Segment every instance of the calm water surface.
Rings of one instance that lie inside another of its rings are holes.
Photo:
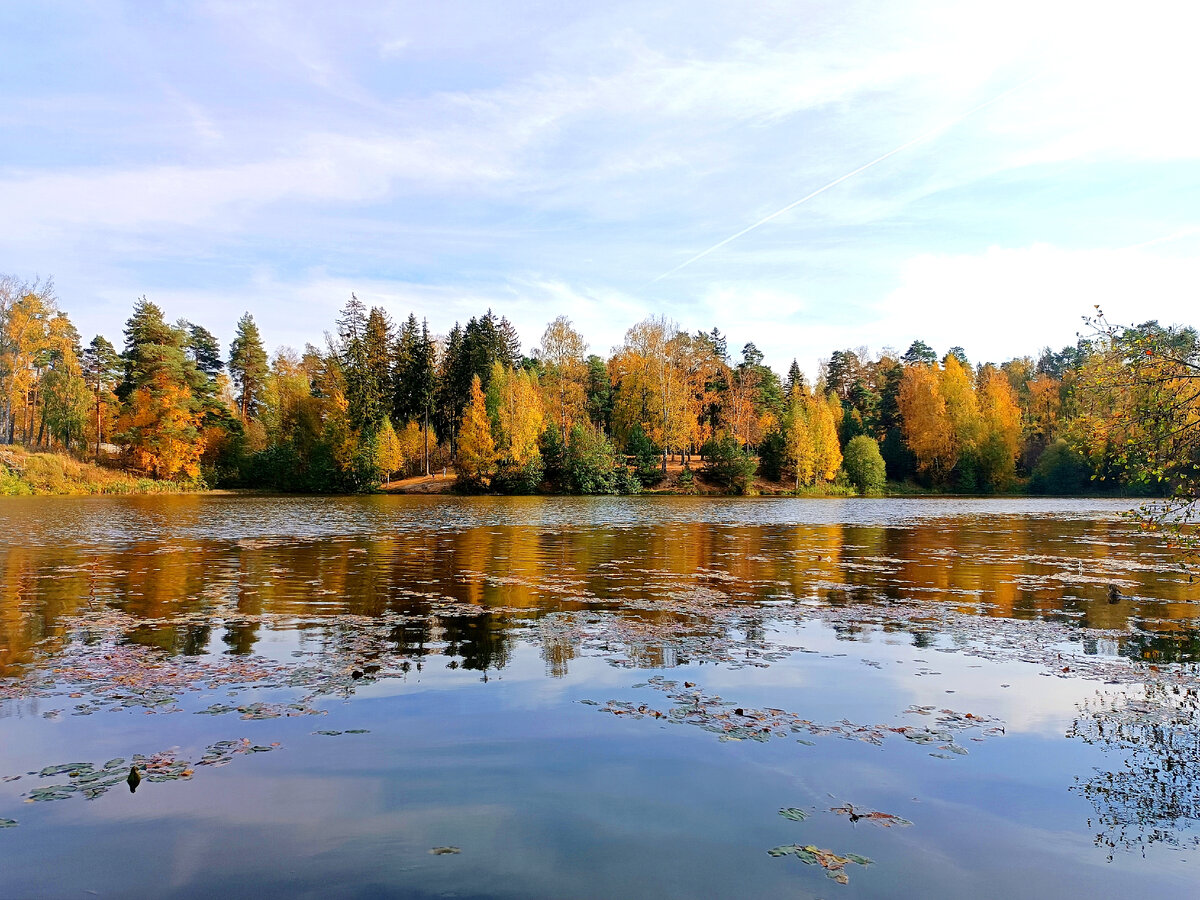
[[[1164,549],[1120,518],[1123,503],[1055,500],[764,500],[373,497],[328,499],[218,496],[4,500],[0,508],[0,823],[0,880],[0,897],[1044,897],[1200,895],[1200,738],[1195,723],[1200,587],[1175,571]],[[142,777],[135,792],[124,781],[133,763]]]

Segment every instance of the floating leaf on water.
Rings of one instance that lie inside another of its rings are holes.
[[[92,767],[92,763],[69,763],[49,766],[42,769],[39,773],[41,777],[49,777],[54,775],[70,773],[76,771],[90,770]]]
[[[802,821],[809,816],[808,812],[799,808],[781,808],[778,814],[792,821]]]
[[[830,811],[836,814],[848,816],[853,823],[862,820],[866,820],[882,827],[901,826],[910,826],[912,822],[896,815],[874,810],[856,808],[848,803],[841,806],[832,807]]]
[[[461,853],[461,849],[455,846],[442,846],[440,847],[435,847],[429,850],[429,853],[433,855],[444,855]]]
[[[830,850],[819,848],[814,845],[802,845],[795,844],[777,847],[767,851],[770,856],[779,857],[794,855],[807,865],[818,865],[825,869],[827,876],[841,884],[848,884],[848,877],[844,870],[848,862],[864,866],[871,864],[872,860],[857,854],[839,855]]]
[[[0,828],[9,828],[14,827],[19,825],[18,821],[13,819],[7,818],[0,818]]]
[[[30,791],[27,798],[29,802],[45,802],[66,799],[70,797],[74,789],[69,786],[54,785],[49,787],[35,788]]]

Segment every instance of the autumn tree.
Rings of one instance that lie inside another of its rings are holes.
[[[497,452],[486,405],[486,399],[479,376],[472,378],[470,400],[464,412],[458,434],[457,473],[465,487],[487,488],[496,473]]]
[[[44,353],[40,361],[41,377],[40,381],[41,411],[37,440],[38,445],[47,446],[50,439],[57,440],[62,447],[70,448],[76,443],[82,444],[85,425],[90,403],[90,395],[83,377],[79,334],[65,313],[59,312],[49,322]]]
[[[807,391],[797,388],[791,394],[788,412],[784,421],[784,459],[786,467],[792,472],[796,489],[812,483],[817,467],[815,448],[813,443],[810,419],[810,405]]]
[[[542,363],[545,373],[542,380],[543,392],[550,401],[556,421],[563,433],[569,433],[571,426],[586,417],[588,367],[585,357],[588,348],[587,341],[572,327],[570,319],[565,316],[560,316],[551,321],[542,336],[540,347],[536,351],[537,359]]]
[[[192,388],[198,377],[195,364],[185,352],[186,335],[165,323],[161,310],[143,297],[136,304],[125,329],[125,378],[117,390],[122,401],[122,413],[118,423],[121,438],[135,466],[161,478],[198,477],[200,457],[203,451],[200,432],[201,410]]]
[[[621,440],[625,441],[635,425],[640,425],[662,450],[662,470],[666,471],[668,454],[686,444],[690,435],[687,384],[681,364],[683,345],[676,339],[680,332],[677,324],[665,318],[652,317],[628,329],[624,344],[616,350],[610,364],[615,390],[613,409],[614,426]]]
[[[402,468],[406,460],[402,443],[391,423],[390,418],[385,417],[375,438],[377,463],[385,478],[385,482],[389,484],[391,475]]]
[[[1015,391],[1003,373],[994,369],[986,374],[978,390],[978,405],[980,420],[979,460],[980,466],[980,486],[986,490],[996,490],[1006,488],[1015,478],[1015,466],[1020,447],[1022,426],[1020,409]]]
[[[1136,326],[1121,326],[1109,322],[1100,310],[1089,322],[1094,334],[1093,352],[1079,372],[1080,413],[1071,431],[1075,444],[1086,451],[1100,478],[1117,476],[1165,493],[1166,499],[1143,506],[1136,515],[1144,527],[1163,534],[1170,545],[1182,551],[1184,561],[1194,566],[1200,558],[1200,544],[1194,526],[1200,514],[1200,336],[1194,329],[1149,322]]]
[[[841,418],[841,408],[836,396],[832,394],[822,396],[818,394],[811,398],[810,428],[811,429],[816,480],[830,482],[834,480],[842,462],[842,455],[838,438],[837,423]]]
[[[57,310],[57,302],[52,283],[34,284],[11,282],[5,284],[3,332],[0,338],[3,347],[4,416],[7,420],[7,442],[12,443],[19,438],[26,443],[32,443],[36,428],[43,366],[50,344],[49,325]]]
[[[916,457],[918,471],[929,475],[938,482],[949,474],[957,460],[956,448],[953,424],[948,414],[937,369],[924,363],[904,366],[897,402],[902,420],[905,441]]]

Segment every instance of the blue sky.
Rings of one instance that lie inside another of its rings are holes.
[[[1072,342],[1095,302],[1117,320],[1200,323],[1200,121],[1195,114],[1200,8],[1182,3],[1009,2],[1005,4],[828,2],[440,3],[12,2],[0,10],[0,272],[54,277],[62,303],[84,333],[118,338],[133,301],[141,295],[228,338],[241,311],[252,310],[269,345],[318,342],[351,290],[399,318],[415,310],[437,333],[489,307],[515,321],[528,350],[553,316],[566,313],[603,356],[638,319],[663,313],[690,330],[720,326],[736,349],[753,339],[780,370],[795,356],[809,373],[833,348],[897,346],[921,337],[940,352],[960,344],[974,361],[1002,359]],[[679,269],[689,259],[827,184],[902,146],[891,156]]]

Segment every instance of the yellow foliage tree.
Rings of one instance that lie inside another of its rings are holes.
[[[618,437],[624,442],[637,424],[641,426],[651,440],[662,448],[664,472],[668,454],[687,447],[693,432],[692,417],[689,407],[689,385],[685,365],[687,342],[675,323],[664,318],[652,317],[628,329],[623,347],[618,348],[609,364],[615,388],[613,419]]]
[[[793,391],[784,436],[785,445],[784,456],[787,465],[793,472],[796,488],[812,483],[816,469],[816,458],[809,420],[809,405],[807,396],[798,389]]]
[[[496,413],[500,434],[500,443],[497,454],[520,469],[538,455],[538,439],[543,431],[544,415],[542,395],[535,375],[524,370],[504,369],[497,364],[494,369],[489,390],[496,398]]]
[[[548,325],[543,335],[537,355],[545,367],[544,394],[562,434],[569,434],[572,425],[587,421],[586,406],[586,382],[588,371],[585,357],[589,344],[573,329],[570,319],[560,315]]]
[[[824,398],[818,396],[812,397],[812,413],[809,417],[814,451],[815,477],[819,480],[834,481],[842,462],[842,457],[836,423],[841,421],[841,406],[835,394],[830,394]]]
[[[976,450],[980,441],[981,424],[977,400],[970,373],[954,355],[946,355],[940,375],[940,388],[954,440],[956,458]]]
[[[385,417],[379,431],[376,436],[376,461],[385,478],[385,482],[390,484],[391,474],[403,468],[406,462],[404,448],[389,418]]]
[[[1062,406],[1062,382],[1046,374],[1041,374],[1026,383],[1029,397],[1027,411],[1029,433],[1039,439],[1040,443],[1047,443],[1057,436],[1059,429],[1059,419]]]
[[[486,400],[479,377],[475,375],[472,380],[470,402],[463,414],[458,437],[457,469],[459,477],[469,483],[487,487],[496,473],[497,451],[486,406]]]
[[[942,395],[938,369],[921,364],[914,364],[905,367],[901,380],[898,401],[905,441],[916,457],[918,470],[932,474],[936,478],[941,478],[950,472],[957,460],[957,451],[952,422],[947,412],[946,402]]]
[[[205,445],[199,439],[202,415],[197,409],[186,386],[170,378],[164,371],[160,370],[149,383],[135,390],[119,423],[135,466],[159,478],[171,479],[181,476],[194,479],[199,476],[199,461]]]
[[[426,436],[423,428],[415,421],[409,421],[399,436],[404,466],[406,474],[415,469],[420,472],[419,464],[423,462]],[[434,445],[436,443],[436,436],[432,435]]]
[[[1021,433],[1021,412],[1017,397],[1007,377],[1003,373],[992,371],[980,386],[978,396],[982,438],[980,446],[981,473],[986,487],[1004,488],[1015,477],[1015,462],[1020,449]]]

